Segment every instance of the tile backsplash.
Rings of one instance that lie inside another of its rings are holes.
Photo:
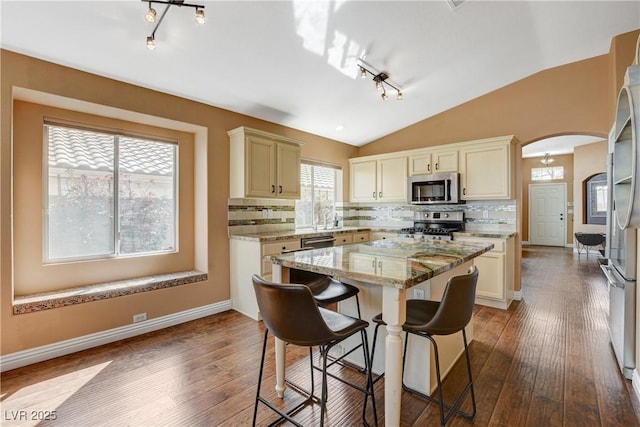
[[[505,200],[501,201],[477,201],[454,205],[412,205],[393,203],[360,203],[340,202],[336,203],[336,212],[343,226],[355,226],[382,229],[396,229],[412,226],[415,212],[430,211],[457,211],[461,210],[465,212],[465,230],[470,231],[479,231],[514,232],[516,228],[516,205],[514,200]],[[246,199],[228,199],[228,229],[230,234],[238,234],[294,230],[295,226],[295,200]]]

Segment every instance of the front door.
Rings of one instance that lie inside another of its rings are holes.
[[[565,246],[566,240],[566,216],[565,212],[566,200],[566,183],[558,184],[529,184],[529,243],[533,245],[560,246]]]

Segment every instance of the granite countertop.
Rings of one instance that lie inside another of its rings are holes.
[[[312,229],[301,229],[255,233],[233,234],[229,235],[230,239],[244,240],[264,242],[303,238],[326,235],[333,235],[333,236],[346,233],[363,232],[367,232],[371,231],[371,227],[341,227],[343,228],[325,229],[320,229],[316,231]]]
[[[515,236],[517,234],[514,232],[503,232],[481,231],[466,231],[462,232],[454,232],[453,235],[454,241],[456,236],[461,237],[471,237],[488,238],[492,238],[507,239]]]
[[[408,288],[443,273],[492,249],[494,244],[431,240],[417,241],[411,238],[394,237],[390,239],[343,246],[308,250],[265,257],[268,261],[287,267],[329,275],[337,279],[350,279],[372,284],[401,288]]]

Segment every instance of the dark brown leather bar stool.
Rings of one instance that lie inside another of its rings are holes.
[[[370,360],[366,330],[368,322],[316,306],[317,305],[308,286],[296,284],[278,284],[267,281],[257,275],[253,275],[252,279],[258,305],[265,327],[265,331],[258,384],[254,410],[253,425],[255,426],[259,402],[262,403],[281,416],[270,425],[274,425],[286,420],[297,426],[302,426],[291,417],[309,403],[319,402],[321,410],[320,425],[324,424],[328,392],[327,377],[332,377],[364,393],[365,397],[363,404],[362,417],[364,424],[368,425],[366,418],[367,397],[372,397],[375,425],[377,425],[377,415],[370,366]],[[296,386],[292,387],[306,397],[303,402],[286,412],[273,405],[260,394],[268,336],[269,332],[284,342],[309,348],[311,379],[311,391],[306,391]],[[327,356],[332,347],[360,332],[366,369],[366,387],[350,383],[326,370],[338,360],[342,359],[344,355],[329,364]],[[314,395],[314,368],[322,371],[322,386],[320,398]],[[318,346],[321,352],[322,368],[315,367],[313,363],[313,346]]]
[[[358,314],[358,318],[361,318],[360,306],[358,297],[359,289],[355,286],[351,285],[321,274],[307,271],[293,269],[290,273],[290,282],[304,284],[310,288],[314,298],[318,305],[325,308],[330,305],[355,297],[357,310]]]
[[[465,329],[471,319],[474,305],[478,271],[476,267],[472,266],[467,274],[451,277],[448,281],[441,301],[417,300],[407,300],[406,322],[403,326],[405,337],[403,360],[403,373],[407,355],[408,333],[421,337],[427,338],[433,346],[439,399],[434,398],[409,387],[403,382],[403,389],[409,392],[439,405],[441,425],[444,426],[450,417],[455,413],[467,419],[473,419],[476,413],[476,406],[468,346]],[[467,370],[469,380],[452,405],[444,403],[438,348],[434,335],[450,335],[462,331]],[[376,323],[371,354],[371,364],[372,366],[378,329],[382,325],[386,325],[380,313],[371,320]],[[459,406],[468,391],[471,395],[472,411],[468,413],[460,410]],[[374,383],[382,377],[375,378]]]

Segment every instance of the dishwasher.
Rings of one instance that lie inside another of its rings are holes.
[[[333,247],[336,239],[331,235],[324,235],[320,236],[316,236],[301,239],[301,248],[296,250],[288,251],[285,253],[301,251],[312,249],[318,249],[322,248]],[[318,273],[294,269],[290,269],[290,282],[293,283],[305,284],[309,285],[326,278],[326,276]]]

